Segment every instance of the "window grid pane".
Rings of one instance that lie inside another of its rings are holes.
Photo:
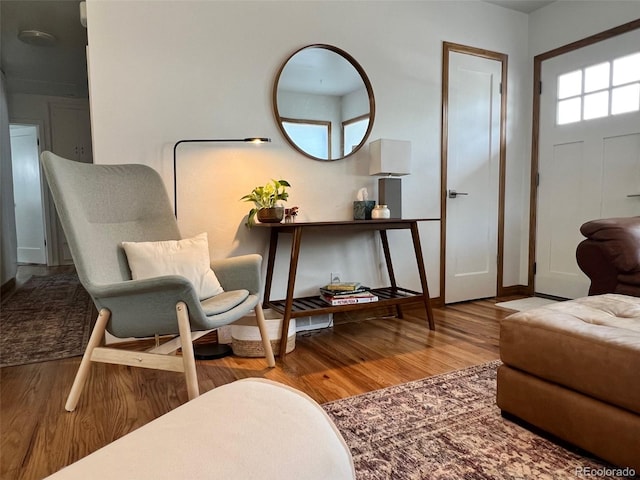
[[[613,61],[613,86],[618,86],[627,83],[638,81],[640,81],[640,52],[634,54],[619,58]]]
[[[611,114],[613,115],[636,111],[640,111],[640,83],[637,83],[612,89],[612,97]]]
[[[606,117],[609,111],[609,90],[587,95],[584,98],[584,109],[583,118],[586,120],[597,118]]]
[[[558,78],[558,99],[564,99],[582,94],[582,70],[576,71],[561,75]]]
[[[581,117],[581,107],[582,101],[581,97],[573,98],[559,101],[557,111],[557,123],[560,125],[572,123],[580,121]]]
[[[598,64],[585,69],[585,85],[584,92],[588,93],[609,88],[610,80],[610,66],[609,62]]]

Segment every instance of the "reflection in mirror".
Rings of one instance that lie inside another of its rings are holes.
[[[371,85],[361,66],[347,53],[333,46],[317,44],[305,47],[295,52],[282,66],[276,77],[273,94],[273,104],[276,120],[287,141],[300,152],[311,158],[319,160],[337,160],[352,154],[364,145],[373,125],[375,106]]]
[[[327,121],[292,119],[281,117],[282,126],[290,139],[294,139],[296,145],[310,155],[317,158],[329,159],[331,150],[331,122]]]
[[[369,118],[368,114],[363,116],[354,118],[343,122],[343,134],[342,157],[351,154],[358,146],[366,134],[369,124]]]

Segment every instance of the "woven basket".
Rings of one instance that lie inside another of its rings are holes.
[[[261,337],[256,321],[255,315],[248,315],[231,324],[232,348],[234,355],[245,357],[264,357],[265,355]],[[279,353],[282,324],[282,319],[281,315],[270,309],[264,309],[266,327],[274,355]],[[288,331],[286,349],[286,353],[290,353],[295,348],[296,328],[296,324],[295,319],[291,319]]]

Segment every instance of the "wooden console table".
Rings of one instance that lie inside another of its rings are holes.
[[[402,318],[401,304],[422,302],[425,308],[430,329],[435,330],[433,315],[430,303],[426,274],[419,236],[418,221],[438,221],[434,218],[424,219],[398,219],[310,222],[256,224],[255,227],[270,228],[270,242],[263,305],[276,311],[283,315],[282,333],[288,331],[291,318],[340,312],[368,308],[387,306],[395,306],[398,318]],[[332,230],[355,232],[378,230],[380,236],[391,286],[372,289],[373,293],[379,297],[379,301],[370,303],[335,306],[331,306],[322,300],[319,295],[307,297],[293,298],[302,236],[303,232],[311,230],[320,231]],[[387,235],[387,230],[410,229],[422,291],[418,292],[399,287],[396,283]],[[271,300],[272,281],[279,234],[292,234],[292,241],[286,298],[282,300]],[[286,351],[287,334],[281,337],[280,356],[284,358]]]

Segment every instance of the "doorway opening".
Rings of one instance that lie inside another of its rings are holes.
[[[19,264],[28,264],[47,265],[49,257],[47,250],[46,220],[42,178],[39,159],[40,155],[40,139],[39,125],[29,124],[19,124],[11,123],[10,128],[10,134],[16,227],[17,247],[17,260]]]

